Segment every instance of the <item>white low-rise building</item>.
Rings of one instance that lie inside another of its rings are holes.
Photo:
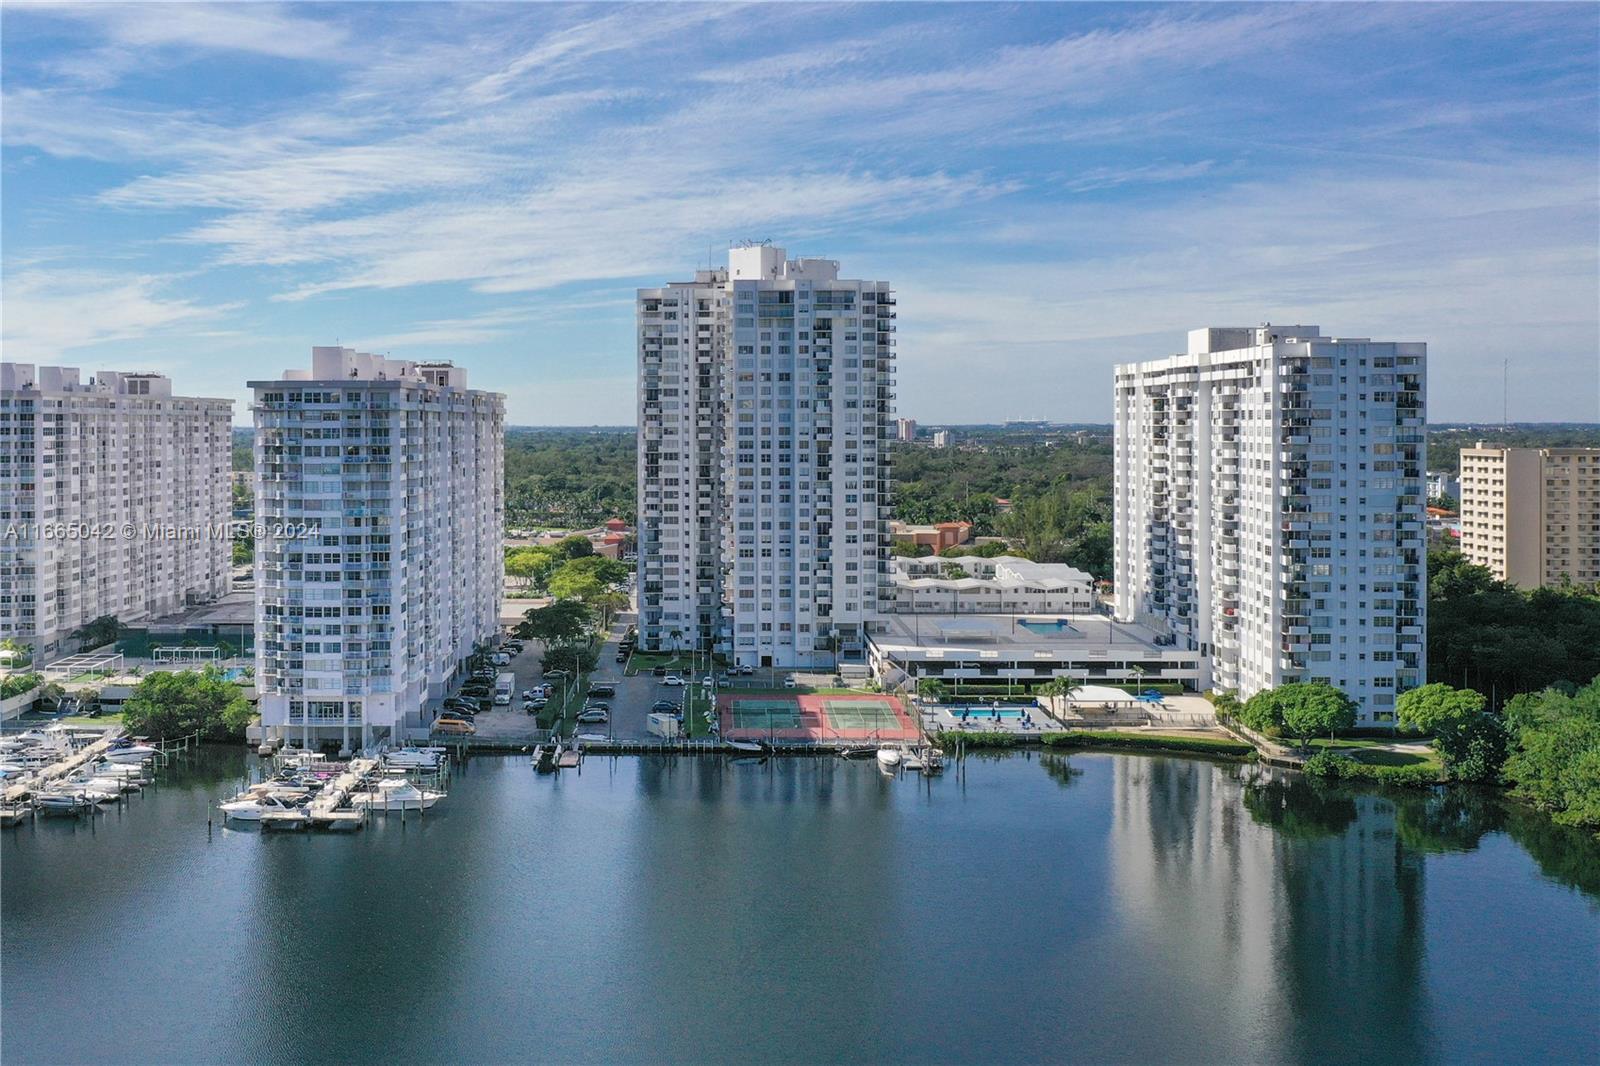
[[[329,742],[365,746],[427,724],[432,708],[477,645],[498,633],[503,564],[503,395],[466,388],[466,371],[448,364],[392,360],[339,347],[316,347],[311,370],[290,370],[281,379],[254,381],[256,522],[287,535],[258,542],[256,553],[257,684],[264,731],[314,746]]]
[[[14,638],[33,647],[35,662],[42,664],[76,648],[73,631],[105,615],[129,625],[223,596],[228,590],[231,546],[228,535],[232,400],[174,395],[170,378],[157,374],[100,371],[84,383],[77,368],[6,362],[0,365],[0,638]]]
[[[923,558],[897,557],[893,562],[894,609],[899,612],[966,614],[1045,613],[1091,613],[1095,607],[1093,577],[1067,564],[1044,564],[1014,556],[965,556],[950,558],[932,556]]]
[[[919,614],[912,612],[884,616],[869,626],[869,661],[875,675],[893,687],[929,678],[966,686],[1030,686],[1061,678],[1080,684],[1146,685],[1158,682],[1177,683],[1192,691],[1203,687],[1205,672],[1204,654],[1197,649],[1182,648],[1145,626],[1120,622],[1101,614],[1030,616],[1007,614]]]

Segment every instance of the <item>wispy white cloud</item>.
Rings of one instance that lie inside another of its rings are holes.
[[[90,270],[35,267],[7,273],[4,280],[4,345],[6,357],[26,362],[49,362],[63,353],[110,341],[142,337],[177,327],[215,320],[231,309],[227,306],[210,306],[169,294],[173,278]]]
[[[1592,331],[1593,237],[1594,57],[1561,44],[1578,15],[1518,8],[1373,5],[984,10],[935,7],[828,8],[823,20],[781,6],[324,5],[24,7],[25,17],[80,28],[84,48],[25,58],[8,31],[4,145],[97,164],[53,203],[142,227],[140,254],[203,262],[284,319],[376,305],[366,347],[513,349],[567,323],[547,314],[577,286],[623,293],[594,316],[623,323],[611,366],[626,366],[627,285],[684,274],[711,242],[768,235],[806,252],[851,253],[847,266],[903,285],[907,405],[972,402],[949,385],[976,360],[1020,374],[1065,358],[1073,379],[1198,322],[1306,311],[1331,328],[1414,332],[1411,323],[1488,336],[1511,314],[1538,313]],[[215,316],[162,267],[102,278],[117,314],[67,325],[15,304],[18,249],[7,247],[8,313],[37,338],[81,345],[83,336],[123,337]],[[147,85],[206,56],[294,71],[281,93],[252,98]],[[1519,75],[1498,85],[1442,65],[1430,37],[1491,40],[1520,33]],[[1057,402],[1102,407],[1104,396],[1062,386]],[[426,294],[393,318],[394,292]]]

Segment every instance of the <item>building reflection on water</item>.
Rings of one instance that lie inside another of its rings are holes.
[[[1326,791],[1297,776],[1188,759],[1121,759],[1115,765],[1113,871],[1122,914],[1139,930],[1170,975],[1173,1022],[1198,1025],[1213,1013],[1249,1021],[1243,1042],[1255,1059],[1410,1061],[1423,1057],[1428,1042],[1422,976],[1422,861],[1396,832],[1396,806],[1380,795]]]

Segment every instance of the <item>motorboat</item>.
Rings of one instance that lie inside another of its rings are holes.
[[[930,746],[924,750],[922,772],[929,777],[942,773],[944,769],[944,754],[938,747]]]
[[[160,754],[159,750],[148,745],[132,744],[126,746],[109,749],[102,757],[108,761],[125,764],[141,763],[151,759]]]
[[[226,820],[251,821],[260,821],[267,812],[293,811],[299,808],[291,799],[268,793],[253,793],[247,792],[229,802],[220,804],[219,808],[224,814]]]
[[[114,777],[135,788],[141,786],[150,780],[144,776],[144,769],[141,765],[97,762],[89,770],[95,776]]]
[[[416,769],[437,769],[446,754],[445,749],[437,747],[415,748],[410,747],[384,753],[382,757],[383,762],[388,766]]]
[[[854,747],[844,747],[837,750],[840,757],[847,759],[865,758],[876,754],[877,748],[873,746],[856,746]]]
[[[95,802],[100,803],[116,802],[120,799],[123,789],[120,781],[109,778],[74,777],[65,783],[65,787],[82,793]]]
[[[902,755],[900,749],[891,747],[880,747],[876,752],[876,757],[879,769],[887,774],[893,774],[901,767]]]
[[[440,799],[444,798],[444,793],[420,789],[407,780],[379,780],[371,790],[358,791],[351,796],[352,806],[378,810],[428,810]]]
[[[538,745],[534,750],[533,758],[537,771],[541,773],[551,773],[557,770],[560,751],[559,744]]]
[[[46,814],[59,815],[76,815],[91,812],[96,808],[96,802],[83,792],[76,790],[60,789],[37,794],[35,801],[39,810]]]
[[[765,753],[767,749],[765,745],[755,741],[732,739],[726,739],[723,743],[735,751],[745,753]]]

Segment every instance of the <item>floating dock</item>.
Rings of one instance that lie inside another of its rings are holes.
[[[351,798],[365,779],[380,766],[376,759],[353,759],[342,773],[326,786],[309,804],[310,821],[321,828],[348,829],[360,824],[363,816],[361,812],[349,806]]]
[[[47,786],[54,781],[68,776],[79,768],[96,760],[110,750],[113,741],[122,735],[123,731],[120,726],[106,731],[101,738],[67,755],[60,761],[48,765],[30,774],[23,775],[19,782],[6,788],[4,794],[4,802],[6,806],[16,805],[36,791]]]

